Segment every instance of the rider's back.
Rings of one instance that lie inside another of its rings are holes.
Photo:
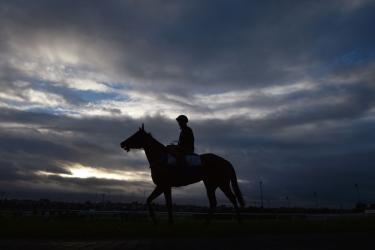
[[[186,154],[193,154],[194,152],[194,137],[192,129],[189,127],[187,126],[182,128],[180,133],[178,145],[181,151],[181,153]]]

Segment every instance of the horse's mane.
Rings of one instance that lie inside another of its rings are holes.
[[[153,137],[151,133],[147,133],[151,139],[152,139],[154,143],[159,145],[163,150],[166,150],[166,146],[161,143],[156,139]]]

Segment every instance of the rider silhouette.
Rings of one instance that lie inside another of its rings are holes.
[[[185,115],[181,115],[176,118],[181,130],[178,143],[178,148],[182,154],[193,154],[194,152],[194,137],[193,132],[191,128],[187,126],[188,120],[188,119]]]
[[[181,115],[176,118],[181,130],[178,143],[177,145],[169,145],[168,148],[171,153],[176,156],[178,165],[185,165],[186,163],[185,159],[185,155],[192,154],[194,153],[194,137],[193,132],[191,128],[187,126],[188,120],[188,119],[185,115]]]

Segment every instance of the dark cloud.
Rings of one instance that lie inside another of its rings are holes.
[[[152,3],[125,1],[97,2],[96,4],[72,1],[40,1],[31,3],[15,1],[3,4],[2,13],[5,29],[19,40],[30,38],[37,39],[39,34],[46,34],[44,38],[53,42],[56,37],[68,36],[67,43],[83,43],[87,47],[95,48],[104,64],[113,69],[117,75],[125,75],[152,88],[153,83],[159,83],[158,88],[165,89],[165,85],[173,92],[190,89],[180,85],[192,83],[195,89],[199,89],[203,86],[227,87],[262,86],[266,84],[282,84],[294,79],[314,74],[340,57],[354,50],[369,52],[373,51],[374,37],[372,30],[373,17],[372,12],[374,5],[365,2],[349,12],[346,8],[346,4],[332,1],[323,5],[318,2],[298,1],[287,4],[278,2],[239,1],[235,3],[223,1],[178,1],[174,2],[156,1]],[[89,66],[92,56],[85,54],[85,49],[81,49],[81,56],[87,56]],[[39,42],[28,39],[28,43]]]

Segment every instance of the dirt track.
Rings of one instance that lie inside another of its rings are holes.
[[[288,249],[298,250],[311,249],[374,249],[374,242],[373,238],[375,235],[372,233],[335,233],[333,234],[295,234],[273,235],[256,235],[244,238],[174,238],[170,239],[166,238],[151,238],[120,240],[122,239],[110,240],[50,240],[6,239],[0,240],[0,249],[4,250],[11,249],[24,249],[28,250],[35,249],[68,249],[72,250],[77,249],[122,249],[131,250],[135,249],[142,250],[151,249],[155,250],[160,249],[167,250],[171,249],[188,250],[202,249],[206,250],[221,249],[235,250],[242,249],[250,249],[254,250],[261,249],[277,250]]]

